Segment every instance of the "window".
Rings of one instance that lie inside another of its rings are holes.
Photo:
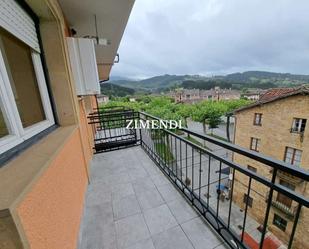
[[[19,28],[18,31],[13,30],[16,25],[22,27],[28,25],[35,30],[35,24],[23,9],[12,0],[10,0],[11,7],[8,11],[10,15],[14,15],[14,12],[24,15],[22,19],[16,19],[13,26],[7,26],[4,29],[0,19],[0,154],[19,144],[54,124],[54,120],[47,90],[39,49],[36,45],[32,46],[29,40],[34,41],[37,37],[35,31],[30,35],[26,29]],[[19,24],[24,21],[26,24]]]
[[[278,215],[276,214],[274,214],[273,224],[283,231],[287,230],[286,229],[287,223],[287,221]]]
[[[260,139],[256,138],[253,138],[252,136],[251,140],[250,149],[258,152],[259,150],[260,143]]]
[[[278,193],[276,201],[281,203],[287,207],[289,207],[290,208],[292,204],[292,199],[288,197],[281,193]],[[281,185],[292,190],[295,190],[295,186],[294,185],[289,183],[289,182],[282,180],[280,180],[280,185]]]
[[[302,154],[302,151],[294,148],[288,147],[286,147],[284,161],[293,165],[300,166]]]
[[[39,90],[38,82],[36,78],[34,66],[32,60],[32,53],[30,47],[8,33],[0,29],[0,35],[2,43],[1,45],[6,68],[10,81],[10,85],[13,92],[15,101],[23,127],[28,127],[46,119]]]
[[[257,168],[253,167],[254,166],[247,165],[247,167],[250,171],[255,172],[257,172]]]
[[[262,114],[260,113],[255,113],[254,116],[254,125],[261,126],[262,124]]]
[[[296,132],[303,133],[305,130],[307,120],[305,119],[298,118],[294,118],[293,120],[292,129],[291,127],[291,132]]]
[[[243,202],[246,204],[248,201],[248,206],[251,207],[252,207],[253,203],[253,198],[249,196],[246,194],[244,194],[243,198]]]

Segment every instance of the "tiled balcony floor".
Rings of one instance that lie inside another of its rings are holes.
[[[202,220],[198,214],[161,172],[146,154],[140,146],[95,155],[91,168],[91,183],[88,187],[80,234],[79,249],[194,249],[223,249],[227,248],[209,225]]]

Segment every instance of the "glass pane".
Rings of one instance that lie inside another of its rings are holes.
[[[3,45],[1,46],[10,80],[10,82],[20,116],[24,128],[32,125],[46,119],[39,91],[38,84],[35,73],[31,53],[31,48],[4,30],[0,28],[0,37]]]
[[[3,113],[2,112],[0,108],[0,138],[1,138],[9,134],[9,131],[7,127]]]

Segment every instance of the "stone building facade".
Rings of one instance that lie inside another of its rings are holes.
[[[309,130],[307,121],[309,117],[309,88],[305,87],[295,89],[273,89],[262,95],[259,101],[247,107],[240,109],[235,112],[235,144],[261,153],[280,160],[285,161],[293,167],[299,167],[309,170]],[[298,204],[287,197],[274,191],[267,229],[286,245],[288,243],[291,233],[296,210]],[[249,215],[263,225],[265,215],[269,189],[253,180],[251,184]],[[309,248],[309,240],[304,238],[308,236],[309,232],[309,209],[303,208],[300,214],[293,244],[293,248]],[[277,175],[276,181],[280,184],[295,191],[305,196],[309,196],[309,190],[308,183],[290,175],[279,171]],[[248,188],[249,178],[241,173],[235,173],[233,201],[242,208],[245,208],[246,196]],[[237,163],[249,169],[266,178],[271,179],[273,169],[267,166],[240,155],[235,154],[233,160]]]
[[[241,95],[240,96],[240,91],[231,89],[221,89],[220,87],[216,87],[214,88],[209,90],[193,89],[177,89],[173,91],[171,91],[169,95],[173,98],[174,98],[177,103],[181,102],[186,103],[194,103],[205,100],[213,100],[211,101],[225,100],[240,99]]]

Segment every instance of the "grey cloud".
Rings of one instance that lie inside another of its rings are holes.
[[[112,74],[127,77],[147,77],[166,73],[173,74],[202,74],[206,75],[231,73],[236,71],[261,70],[309,74],[309,0],[303,0],[212,0],[136,0],[132,13],[119,50],[121,57],[121,63],[114,66]]]

